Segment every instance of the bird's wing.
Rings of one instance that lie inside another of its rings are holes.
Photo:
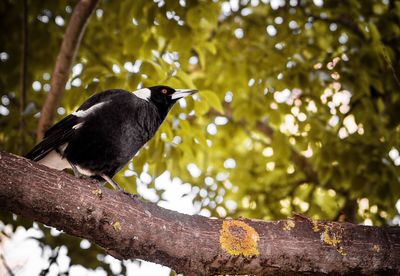
[[[71,138],[75,131],[76,127],[80,123],[79,120],[80,118],[76,116],[71,114],[66,117],[57,123],[48,130],[46,132],[42,141],[32,149],[29,153],[24,156],[27,158],[36,161],[40,160],[44,157],[51,151],[70,141]]]
[[[54,125],[45,132],[44,139],[29,152],[25,157],[32,160],[37,161],[45,157],[50,152],[55,149],[57,149],[64,144],[70,141],[77,130],[83,125],[90,115],[99,111],[103,106],[111,101],[114,97],[120,95],[122,90],[108,90],[94,95],[88,99],[73,113],[69,115]]]

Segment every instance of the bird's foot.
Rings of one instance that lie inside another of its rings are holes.
[[[101,174],[103,175],[99,175],[107,182],[105,183],[109,183],[114,189],[115,190],[125,192],[112,178],[104,174]]]
[[[138,194],[132,194],[128,192],[124,191],[123,192],[123,193],[131,198],[137,200],[135,199],[140,199],[138,200],[143,199],[141,198],[143,197]]]
[[[88,180],[92,180],[93,178],[89,176],[81,174],[78,176],[77,175],[78,178]]]
[[[75,177],[82,178],[83,175],[80,173],[75,165],[69,161],[67,162],[71,165],[70,166],[72,169],[75,176]]]

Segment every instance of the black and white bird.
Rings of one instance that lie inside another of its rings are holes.
[[[194,94],[198,90],[186,89],[176,89],[166,86],[154,86],[131,92],[117,89],[104,91],[94,95],[85,101],[77,110],[60,121],[47,130],[42,141],[29,152],[26,157],[52,168],[60,170],[71,168],[76,176],[89,176],[108,182],[116,189],[122,190],[118,184],[112,180],[113,176],[152,138],[166,117],[173,105],[181,98]]]

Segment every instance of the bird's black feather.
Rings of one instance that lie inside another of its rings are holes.
[[[44,139],[28,153],[26,157],[52,167],[52,163],[62,161],[59,165],[53,167],[62,169],[68,167],[68,162],[75,172],[82,172],[94,177],[101,177],[116,187],[120,187],[111,179],[138,151],[142,147],[153,137],[175,102],[180,98],[192,94],[194,90],[176,90],[166,86],[155,86],[139,90],[133,93],[123,90],[108,90],[97,94],[91,97],[80,106],[77,111],[69,115],[49,129],[45,134]],[[44,158],[54,150],[58,153],[50,158]]]
[[[101,172],[111,177],[128,162],[145,143],[152,138],[164,118],[161,118],[156,107],[151,103],[138,98],[131,93],[126,91],[119,90],[118,97],[106,98],[112,101],[102,106],[100,111],[92,114],[86,118],[83,125],[72,138],[64,152],[64,156],[71,162],[96,173]]]
[[[29,153],[24,156],[27,158],[36,161],[40,160],[46,156],[49,152],[55,149],[68,142],[71,138],[74,132],[73,126],[78,124],[78,118],[73,115],[69,115],[63,119],[46,131],[44,138],[41,142],[32,149]]]
[[[29,152],[25,157],[34,161],[38,161],[45,157],[49,152],[53,150],[70,141],[75,131],[74,126],[83,121],[78,117],[72,114],[70,114],[47,130],[44,135],[44,139]],[[111,99],[119,94],[120,90],[108,90],[94,95],[84,102],[77,110],[78,111],[86,110],[100,102],[105,102]]]

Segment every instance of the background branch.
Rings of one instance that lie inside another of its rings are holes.
[[[23,127],[23,117],[25,109],[27,97],[27,83],[28,71],[27,73],[28,65],[28,31],[29,33],[28,26],[28,0],[23,0],[23,4],[22,27],[22,38],[21,61],[21,72],[20,83],[21,87],[20,102],[19,109],[20,107],[21,125],[21,130]]]
[[[168,266],[185,275],[232,274],[282,275],[320,273],[347,274],[345,273],[394,275],[400,273],[400,227],[387,227],[383,228],[362,226],[349,223],[314,221],[298,215],[293,219],[270,222],[246,219],[232,220],[211,219],[197,215],[191,216],[164,209],[152,203],[142,202],[136,197],[102,188],[94,181],[78,179],[63,172],[53,170],[17,156],[0,152],[0,208],[29,218],[60,229],[72,235],[84,238],[103,247],[109,254],[119,259],[139,258]]]
[[[98,0],[80,0],[77,4],[73,12],[69,22],[64,36],[59,54],[58,54],[51,80],[51,87],[41,111],[41,115],[39,120],[37,132],[37,141],[41,140],[46,130],[52,123],[54,119],[56,110],[60,102],[64,92],[66,83],[70,72],[78,49],[86,27],[89,18],[98,3]]]
[[[18,105],[19,109],[19,137],[18,142],[21,146],[25,145],[26,138],[25,131],[26,131],[25,126],[25,111],[27,99],[28,67],[28,53],[29,41],[28,34],[29,30],[28,21],[28,0],[22,0],[23,10],[21,20],[21,41],[22,39],[21,48],[20,75],[20,92]],[[18,152],[21,153],[21,151]]]

